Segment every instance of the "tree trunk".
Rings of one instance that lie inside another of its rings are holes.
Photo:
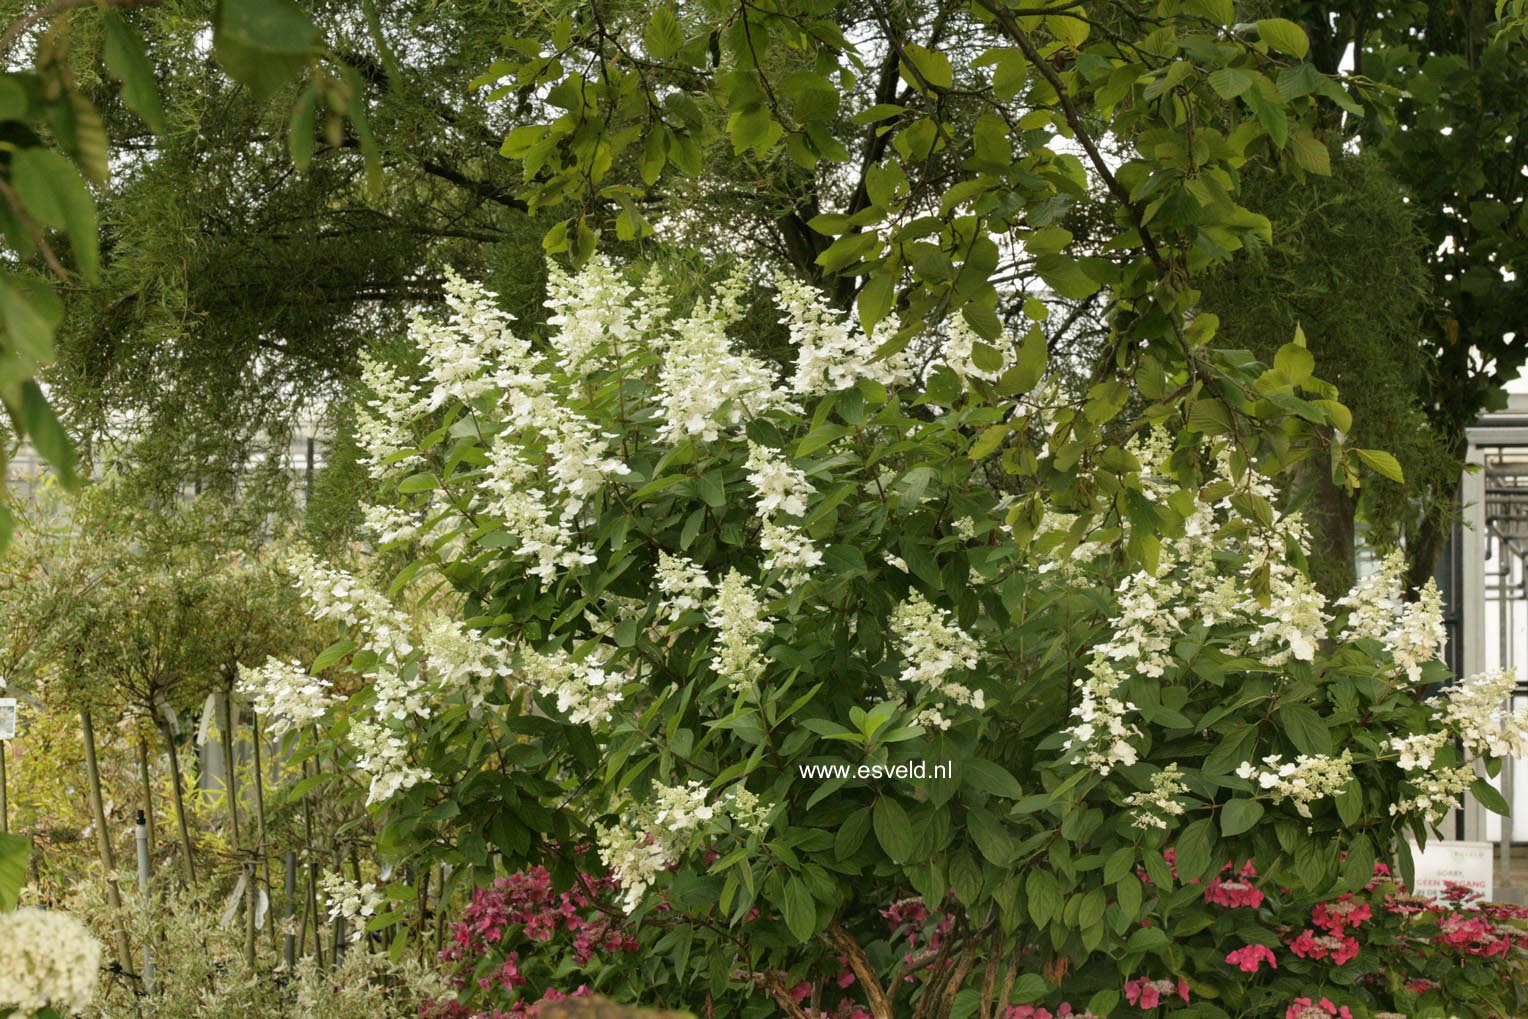
[[[175,736],[166,723],[162,729],[167,745],[170,767],[172,775],[172,791],[184,864],[188,885],[194,885],[196,881],[193,844],[190,836],[184,794],[183,782]]]
[[[1323,457],[1310,457],[1295,469],[1295,485],[1309,494],[1302,508],[1302,515],[1309,529],[1311,538],[1310,571],[1318,590],[1329,599],[1339,598],[1347,594],[1356,582],[1355,537],[1356,499],[1332,482],[1329,466]]]
[[[108,902],[114,913],[114,946],[117,962],[123,973],[132,972],[130,949],[125,929],[122,925],[122,900],[115,874],[116,866],[110,832],[104,810],[92,717],[88,707],[82,707],[81,717],[89,803],[97,833],[98,850],[105,872]]]

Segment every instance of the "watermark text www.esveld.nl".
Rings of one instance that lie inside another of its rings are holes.
[[[824,763],[813,764],[804,763],[797,766],[800,777],[819,780],[852,778],[875,781],[897,780],[906,781],[933,779],[950,779],[953,775],[953,763],[949,761],[933,763],[918,761],[893,765],[881,764]]]

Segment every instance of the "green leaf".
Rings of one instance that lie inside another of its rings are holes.
[[[303,90],[294,106],[289,123],[288,134],[289,145],[293,161],[299,170],[306,171],[316,148],[315,122],[316,110],[316,93],[314,87],[310,86]]]
[[[783,906],[787,926],[798,941],[805,942],[813,935],[816,925],[816,911],[813,897],[803,881],[793,876],[785,885]]]
[[[0,270],[0,316],[14,350],[26,361],[34,364],[48,359],[52,352],[54,331],[62,318],[62,304],[51,289],[28,277]]]
[[[401,494],[411,494],[434,490],[440,488],[440,480],[433,474],[429,472],[419,472],[404,479],[397,484],[397,491]]]
[[[1005,395],[1020,395],[1030,392],[1038,383],[1043,376],[1048,362],[1048,343],[1045,335],[1039,324],[1030,327],[1018,349],[1014,365],[999,379],[998,387]]]
[[[1203,876],[1212,865],[1211,852],[1214,839],[1211,820],[1202,818],[1186,827],[1177,841],[1176,858],[1180,882],[1185,883]]]
[[[1326,724],[1314,710],[1302,703],[1287,703],[1277,709],[1280,726],[1300,753],[1311,755],[1328,755],[1332,753],[1331,734]]]
[[[861,328],[866,336],[872,336],[876,327],[890,312],[894,304],[897,279],[893,272],[880,272],[870,277],[861,289],[856,301],[856,307]]]
[[[1059,295],[1074,300],[1084,299],[1098,292],[1101,287],[1100,282],[1092,278],[1077,260],[1061,254],[1052,254],[1040,257],[1036,262],[1035,269],[1047,285]]]
[[[845,860],[855,855],[860,849],[871,827],[872,810],[868,807],[860,809],[849,815],[839,827],[834,839],[834,855],[840,861]]]
[[[166,128],[156,82],[157,78],[140,38],[116,11],[106,10],[103,15],[106,37],[104,47],[104,59],[111,74],[123,84],[122,97],[125,104],[140,116],[154,134],[163,134]]]
[[[22,384],[21,420],[28,438],[41,457],[58,471],[61,482],[69,489],[76,485],[74,450],[71,440],[49,404],[40,386],[34,381],[28,380]]]
[[[972,460],[980,460],[989,456],[999,448],[1010,431],[1010,426],[1006,424],[991,425],[982,431],[974,441],[968,451],[967,456]]]
[[[1264,805],[1259,801],[1242,798],[1229,800],[1220,811],[1220,828],[1222,836],[1231,837],[1242,834],[1251,829],[1264,815]]]
[[[218,0],[214,18],[213,48],[219,63],[232,78],[250,88],[258,99],[264,99],[296,77],[306,66],[319,41],[318,28],[299,5],[289,0]]]
[[[972,787],[986,793],[1008,799],[1015,800],[1021,799],[1024,795],[1019,781],[1005,769],[996,763],[978,758],[973,758],[965,765],[965,782]]]
[[[879,843],[890,859],[896,863],[904,863],[912,857],[914,845],[912,827],[905,810],[893,797],[883,795],[876,803],[873,810],[873,828]]]
[[[1301,385],[1310,380],[1314,367],[1314,357],[1307,348],[1299,344],[1291,342],[1280,348],[1275,355],[1274,368],[1286,376],[1296,385]]]
[[[99,254],[99,236],[95,204],[80,174],[70,162],[54,150],[32,147],[13,150],[11,158],[11,183],[29,212],[37,219],[49,226],[67,231],[76,265],[88,283],[98,280]]]
[[[1254,85],[1254,79],[1251,73],[1241,68],[1223,67],[1212,72],[1207,76],[1207,80],[1216,93],[1224,99],[1229,100],[1241,95]]]
[[[1105,864],[1103,871],[1103,881],[1110,884],[1117,882],[1126,874],[1132,872],[1138,855],[1134,846],[1122,846],[1112,853]]]
[[[1404,483],[1404,477],[1400,463],[1392,454],[1381,450],[1363,449],[1356,448],[1351,450],[1369,467],[1386,478],[1398,483]]]
[[[1047,870],[1036,868],[1030,871],[1025,881],[1025,896],[1028,910],[1033,923],[1038,927],[1044,928],[1052,917],[1060,913],[1061,895],[1055,876]]]
[[[1510,807],[1502,795],[1485,778],[1475,778],[1470,787],[1470,792],[1481,805],[1492,812],[1502,816],[1510,815]]]
[[[907,83],[920,91],[930,87],[934,89],[950,89],[953,84],[953,70],[949,59],[944,53],[915,44],[908,44],[902,49],[907,61],[902,67],[902,76]]]
[[[684,35],[675,13],[671,8],[665,6],[657,8],[649,19],[643,33],[643,42],[650,55],[655,59],[660,61],[667,60],[680,50],[684,42]]]
[[[1012,1003],[1023,1004],[1035,1001],[1049,993],[1049,986],[1043,977],[1037,973],[1030,972],[1022,974],[1015,982],[1012,993]]]
[[[978,849],[987,860],[997,867],[1006,867],[1012,858],[1014,842],[1003,825],[986,810],[979,808],[972,808],[967,815],[967,826]]]
[[[1257,21],[1259,36],[1270,48],[1298,59],[1304,59],[1309,49],[1309,40],[1303,29],[1292,21],[1282,18],[1271,18]]]
[[[1128,872],[1116,882],[1116,895],[1119,906],[1124,917],[1133,922],[1139,915],[1143,899],[1143,886],[1136,874]]]
[[[1290,151],[1297,165],[1308,172],[1323,176],[1331,176],[1330,154],[1326,145],[1320,141],[1307,129],[1300,129],[1294,133],[1290,140]]]
[[[16,909],[21,888],[25,884],[31,849],[31,840],[16,835],[0,834],[0,912],[7,912]]]
[[[362,154],[365,176],[367,197],[374,199],[381,195],[383,184],[381,154],[370,125],[366,102],[365,83],[357,71],[347,65],[342,70],[351,89],[347,113]]]

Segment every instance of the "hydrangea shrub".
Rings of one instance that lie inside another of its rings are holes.
[[[316,616],[339,623],[345,636],[307,669],[277,662],[245,673],[251,698],[354,764],[384,825],[383,851],[399,862],[446,862],[483,886],[463,923],[491,909],[503,953],[467,938],[461,1000],[441,1015],[513,1014],[578,989],[708,1014],[866,1019],[1065,1015],[1263,1016],[1326,1007],[1372,1017],[1395,1003],[1390,991],[1354,979],[1384,948],[1319,952],[1321,923],[1289,919],[1369,888],[1378,863],[1410,870],[1405,836],[1423,840],[1464,788],[1500,807],[1473,762],[1521,749],[1528,724],[1499,713],[1501,676],[1475,677],[1445,689],[1437,592],[1402,600],[1398,559],[1344,599],[1329,604],[1307,579],[1301,518],[1282,509],[1269,474],[1314,454],[1352,472],[1328,426],[1346,414],[1296,341],[1270,366],[1208,346],[1213,320],[1193,323],[1189,366],[1171,373],[1147,350],[1074,394],[1048,366],[1040,327],[1000,349],[956,328],[888,356],[804,288],[782,280],[772,295],[798,355],[783,371],[736,342],[745,289],[732,283],[679,310],[658,289],[598,260],[572,278],[554,271],[546,336],[520,331],[480,287],[453,279],[447,321],[416,320],[417,373],[369,361],[360,428],[368,469],[396,498],[367,512],[377,542],[412,558],[386,594],[337,566],[298,556],[291,567]],[[492,880],[521,864],[539,865],[534,902]],[[362,691],[343,701],[321,678],[339,668],[366,677]],[[1459,1014],[1490,1015],[1492,999],[1448,993]]]

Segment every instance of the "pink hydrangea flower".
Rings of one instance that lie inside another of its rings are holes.
[[[1127,1001],[1143,1010],[1155,1009],[1167,997],[1175,993],[1186,1003],[1190,1001],[1190,990],[1185,980],[1180,977],[1175,982],[1167,979],[1151,980],[1143,977],[1127,982],[1124,986],[1124,993]]]
[[[1287,1009],[1285,1019],[1327,1019],[1327,1017],[1338,1017],[1338,1019],[1353,1019],[1351,1012],[1347,1006],[1337,1006],[1327,998],[1323,998],[1316,1002],[1307,997],[1295,998]]]
[[[1259,944],[1253,944],[1233,951],[1227,954],[1225,961],[1229,964],[1234,965],[1244,972],[1251,973],[1257,972],[1263,962],[1267,962],[1272,968],[1277,968],[1277,962],[1275,954],[1266,946]]]
[[[1348,928],[1356,928],[1372,917],[1372,911],[1368,903],[1355,900],[1350,893],[1331,902],[1317,903],[1312,912],[1312,922],[1318,927],[1335,936],[1342,936]]]
[[[1329,958],[1337,965],[1343,965],[1358,955],[1360,947],[1358,940],[1349,936],[1320,933],[1307,929],[1287,944],[1296,956],[1317,960]]]

